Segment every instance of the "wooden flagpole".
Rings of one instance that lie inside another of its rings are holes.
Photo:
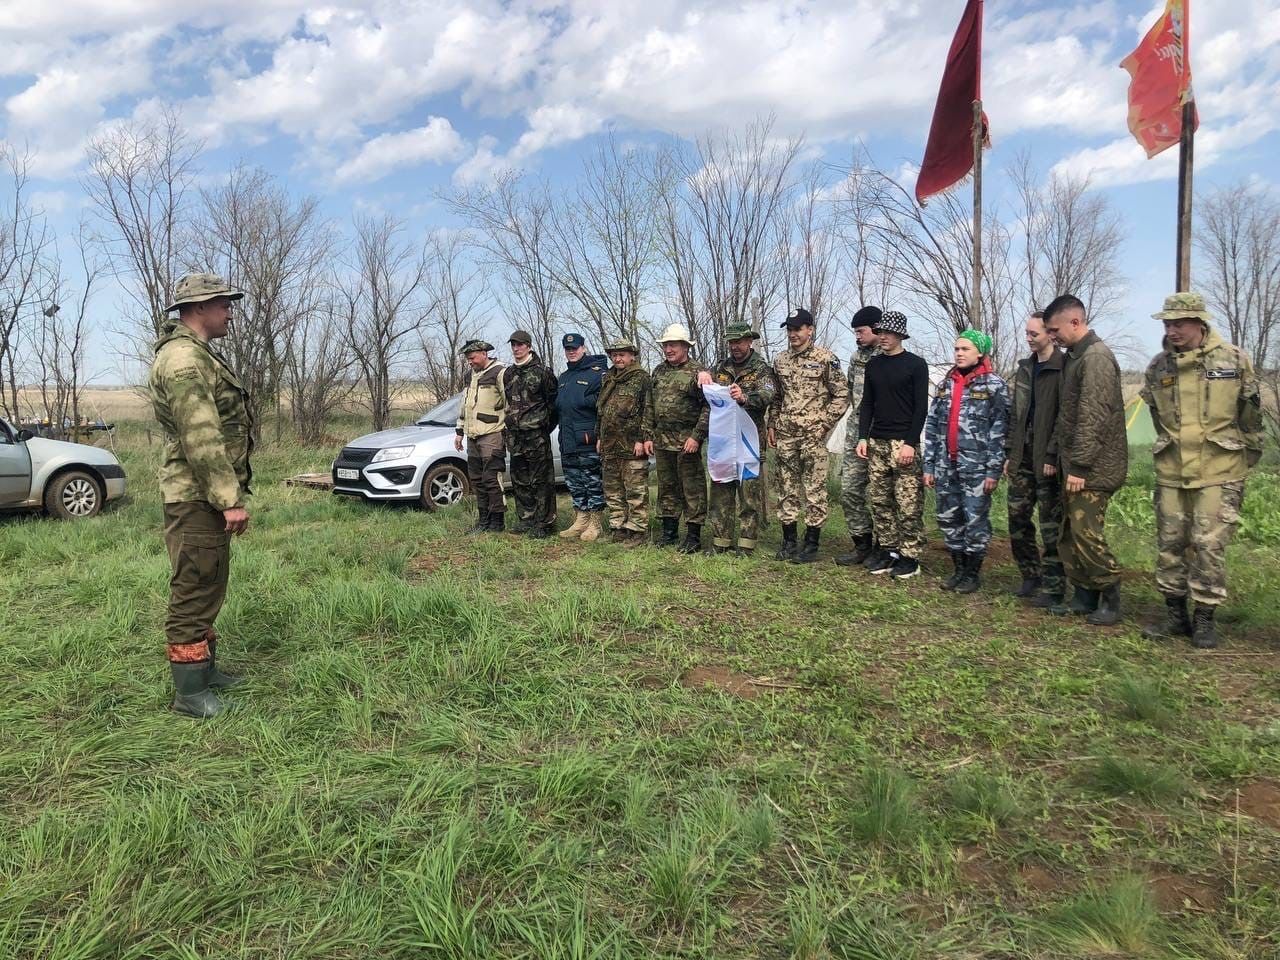
[[[1194,133],[1195,105],[1193,100],[1189,98],[1182,106],[1178,190],[1176,291],[1188,292],[1191,282],[1191,262],[1193,191]]]
[[[973,213],[973,251],[972,278],[973,282],[970,313],[970,326],[975,329],[981,329],[982,228],[982,189],[983,109],[981,100],[974,100],[973,105],[973,184],[974,190]]]

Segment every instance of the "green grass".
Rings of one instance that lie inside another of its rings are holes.
[[[1150,467],[1139,454],[1107,525],[1126,574],[1126,625],[1101,631],[1031,613],[1006,594],[1019,578],[1004,553],[993,549],[983,593],[961,599],[935,589],[945,564],[934,533],[924,578],[895,584],[829,563],[846,545],[838,515],[827,525],[820,564],[803,568],[769,561],[776,523],[754,560],[467,535],[469,508],[434,513],[364,505],[278,484],[287,474],[326,469],[333,451],[268,445],[256,461],[253,531],[234,545],[232,591],[219,621],[221,663],[248,681],[226,697],[235,710],[202,726],[171,714],[161,632],[168,574],[153,476],[159,449],[128,423],[118,440],[134,496],[93,521],[64,525],[36,517],[0,517],[0,956],[6,960],[353,960],[418,957],[607,960],[670,958],[925,960],[1113,956],[1269,960],[1280,950],[1280,834],[1250,797],[1280,779],[1280,558],[1280,479],[1251,479],[1241,534],[1229,552],[1232,588],[1219,655],[1143,641],[1135,624],[1161,607],[1151,579]],[[1219,894],[1216,909],[1159,911],[1153,877],[1194,876]],[[1003,491],[992,514],[1003,529]]]

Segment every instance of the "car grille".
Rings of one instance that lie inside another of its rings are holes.
[[[358,448],[346,447],[341,450],[339,458],[342,462],[344,466],[358,466],[366,464],[370,462],[377,451],[372,449],[364,449]]]

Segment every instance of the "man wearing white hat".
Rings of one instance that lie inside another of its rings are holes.
[[[658,511],[663,530],[656,546],[670,546],[677,542],[679,518],[684,515],[687,535],[678,550],[683,553],[695,553],[701,549],[701,531],[706,518],[707,492],[701,449],[707,438],[709,425],[709,410],[699,382],[699,375],[706,368],[690,360],[691,338],[688,330],[681,324],[671,324],[658,340],[666,359],[653,370],[651,398],[655,428],[652,453],[656,461],[658,490]]]

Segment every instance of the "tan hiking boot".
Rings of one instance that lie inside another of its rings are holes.
[[[559,532],[559,537],[565,539],[578,539],[585,530],[587,526],[587,512],[575,509],[575,518],[573,524],[569,527]]]
[[[585,523],[584,528],[579,537],[582,542],[593,542],[599,538],[602,532],[601,523],[602,512],[598,511],[586,512],[583,515]]]

